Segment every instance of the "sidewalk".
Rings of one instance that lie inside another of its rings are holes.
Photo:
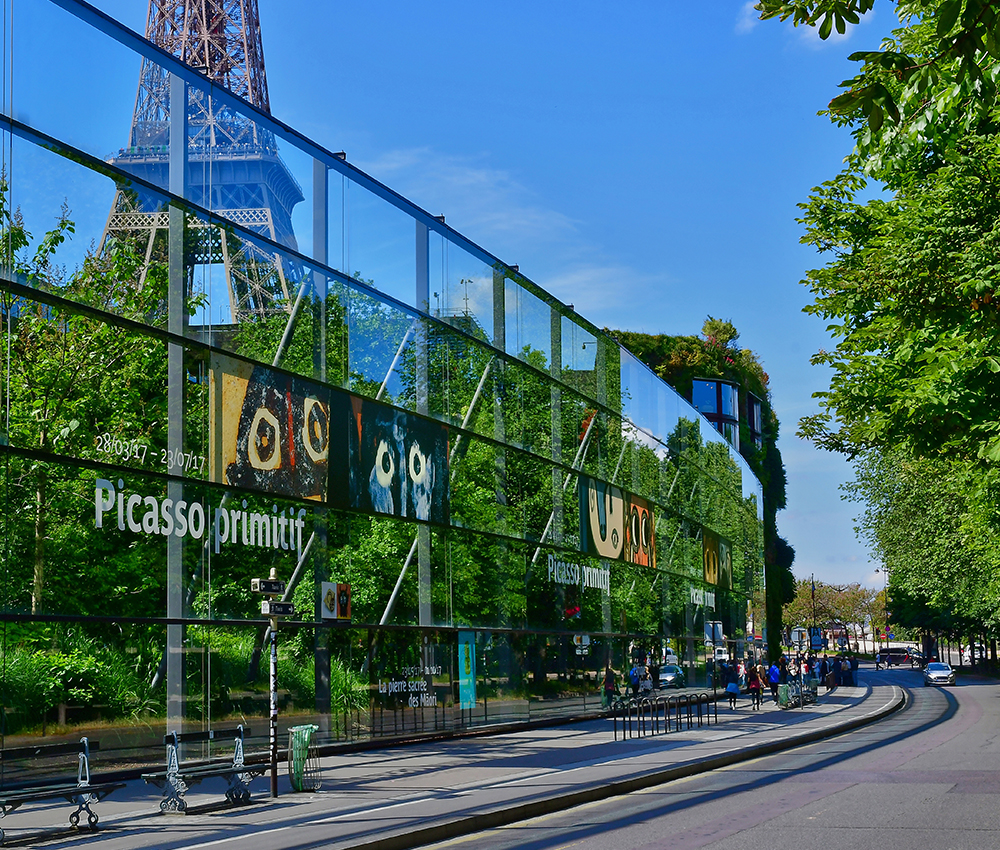
[[[136,781],[94,806],[101,819],[98,833],[67,831],[68,806],[26,806],[2,820],[8,844],[44,834],[54,844],[108,848],[230,846],[280,848],[311,846],[389,850],[406,848],[513,822],[731,764],[856,728],[903,706],[903,689],[886,684],[822,692],[818,705],[781,710],[768,701],[760,711],[752,711],[746,697],[735,712],[723,701],[719,706],[717,725],[615,742],[610,719],[478,737],[438,741],[341,754],[322,759],[323,785],[317,793],[292,794],[283,764],[278,799],[269,799],[267,775],[251,783],[255,803],[237,808],[219,807],[226,785],[220,780],[209,781],[187,792],[188,815],[160,815],[155,788]]]

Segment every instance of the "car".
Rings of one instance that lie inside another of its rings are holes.
[[[924,686],[939,685],[954,685],[956,682],[956,675],[954,669],[947,664],[942,662],[929,662],[924,671]]]
[[[894,666],[898,666],[909,663],[908,649],[904,647],[884,647],[879,650],[878,655],[881,664],[889,667]]]
[[[683,669],[677,665],[669,664],[660,669],[660,673],[659,680],[661,688],[667,688],[671,687],[682,688],[686,687],[686,678]]]
[[[679,659],[677,655],[672,652],[673,651],[668,650],[663,659],[663,663],[667,665],[679,665]]]

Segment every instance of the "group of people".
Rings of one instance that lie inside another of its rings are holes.
[[[773,703],[778,704],[778,686],[803,679],[817,679],[823,682],[827,691],[838,686],[855,686],[858,682],[858,658],[847,653],[832,657],[826,654],[819,658],[813,654],[798,653],[790,656],[782,654],[777,661],[766,667],[763,661],[746,663],[730,659],[720,660],[717,665],[718,683],[726,692],[730,708],[735,709],[739,697],[745,688],[754,710],[760,709],[765,688],[769,689]],[[654,678],[659,671],[652,667],[636,663],[629,672],[628,684],[634,697],[657,687]],[[617,692],[615,674],[609,665],[606,669],[603,685],[604,696],[609,704]]]

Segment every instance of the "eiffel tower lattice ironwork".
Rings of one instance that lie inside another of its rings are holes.
[[[145,37],[206,76],[205,88],[188,87],[187,110],[188,133],[186,197],[197,204],[289,248],[297,248],[291,220],[292,207],[303,199],[303,191],[278,155],[275,136],[245,115],[239,114],[211,96],[211,85],[223,86],[264,111],[270,112],[258,14],[257,0],[150,0]],[[281,258],[234,234],[232,230],[189,216],[185,241],[189,291],[197,268],[206,269],[215,280],[224,273],[232,322],[291,309],[289,290],[300,273]],[[168,186],[170,107],[170,78],[167,71],[153,61],[143,59],[128,146],[109,162],[157,186]],[[152,261],[166,258],[168,214],[161,200],[132,186],[119,186],[104,233],[104,243],[110,238],[131,240],[145,255],[144,277]]]

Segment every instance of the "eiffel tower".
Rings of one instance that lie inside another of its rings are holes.
[[[274,135],[247,117],[234,112],[210,96],[210,84],[223,86],[269,114],[270,110],[256,0],[150,0],[145,37],[206,76],[205,88],[188,88],[188,185],[185,196],[197,204],[289,248],[297,248],[290,215],[295,204],[303,200],[303,191],[278,155]],[[224,275],[232,323],[291,310],[289,290],[299,272],[280,258],[234,235],[232,231],[188,216],[185,259],[190,293],[194,285],[196,268],[207,272],[211,281]],[[108,161],[160,187],[168,184],[168,145],[170,114],[169,74],[156,63],[143,58],[128,146]],[[168,215],[161,200],[134,188],[119,185],[102,239],[129,240],[145,253],[144,277],[152,261],[166,258]]]

